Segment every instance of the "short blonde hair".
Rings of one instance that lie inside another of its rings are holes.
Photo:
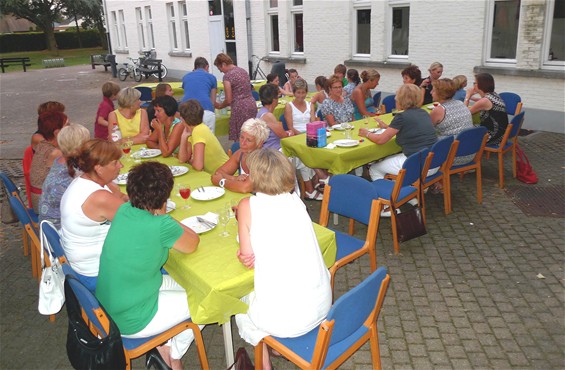
[[[365,82],[371,80],[369,81],[373,81],[377,79],[380,79],[380,75],[377,70],[373,69],[368,69],[370,70],[363,71],[360,76],[362,81]]]
[[[82,125],[73,123],[71,123],[66,126],[62,128],[57,137],[57,140],[60,151],[61,150],[64,157],[68,156],[81,146],[82,144],[90,139],[90,133],[88,129]]]
[[[126,87],[121,90],[118,94],[118,106],[121,108],[129,108],[133,106],[135,102],[140,99],[141,95],[140,91],[134,88],[130,87]]]
[[[461,89],[462,88],[467,84],[467,80],[466,76],[462,75],[458,75],[454,77],[453,76],[453,81],[457,88],[457,89]]]
[[[326,81],[325,91],[329,93],[333,84],[339,82],[343,88],[343,80],[338,75],[334,74],[333,73]]]
[[[443,68],[443,65],[441,63],[437,62],[433,62],[430,66],[428,70],[430,72],[438,68]]]
[[[401,109],[403,110],[420,106],[421,95],[419,86],[412,84],[402,84],[397,92],[395,99]]]
[[[292,85],[292,90],[294,94],[297,90],[305,90],[307,93],[308,91],[308,86],[307,82],[303,79],[302,78],[298,78]]]
[[[295,170],[288,158],[283,155],[280,151],[269,148],[266,148],[253,151],[248,157],[247,160],[250,178],[253,184],[254,191],[264,193],[270,195],[275,195],[290,192],[294,189],[296,180],[295,175]]]
[[[269,135],[269,129],[267,125],[263,120],[255,118],[251,118],[244,122],[241,128],[241,132],[245,132],[256,138],[258,144],[263,144],[267,139]]]
[[[444,100],[451,99],[455,94],[458,88],[455,83],[451,79],[447,78],[442,78],[432,82],[433,89],[436,93],[439,100]]]

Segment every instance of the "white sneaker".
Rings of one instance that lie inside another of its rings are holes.
[[[417,206],[418,204],[418,199],[416,198],[414,198],[410,200],[407,202],[413,206]]]
[[[381,217],[390,218],[391,216],[391,212],[389,207],[386,208],[381,211]]]

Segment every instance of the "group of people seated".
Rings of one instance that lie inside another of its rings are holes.
[[[467,82],[465,77],[442,78],[443,65],[432,63],[429,77],[423,79],[417,66],[409,66],[401,72],[403,83],[395,94],[397,112],[389,126],[379,119],[379,107],[374,107],[371,93],[378,85],[381,76],[373,68],[360,73],[339,64],[330,77],[318,76],[315,81],[317,93],[307,100],[308,84],[293,69],[288,83],[281,87],[275,79],[261,87],[259,93],[262,106],[259,110],[253,100],[253,115],[239,124],[239,120],[246,115],[249,81],[225,54],[219,54],[214,64],[224,73],[225,101],[198,101],[216,98],[216,86],[208,76],[208,62],[198,57],[193,77],[183,79],[187,89],[199,82],[207,86],[195,99],[189,97],[179,105],[173,97],[170,85],[161,83],[149,110],[141,109],[140,91],[108,82],[102,86],[103,99],[96,114],[94,139],[83,125],[68,122],[63,103],[46,102],[38,108],[38,129],[31,141],[34,154],[31,169],[31,198],[41,220],[49,220],[58,228],[68,261],[77,276],[99,299],[125,336],[142,337],[154,335],[190,317],[185,290],[161,271],[171,248],[189,254],[198,248],[199,236],[166,213],[166,202],[173,188],[173,178],[169,167],[153,161],[134,166],[129,173],[125,194],[113,181],[122,169],[120,141],[128,140],[160,150],[164,157],[173,156],[197,170],[209,172],[212,183],[234,192],[254,194],[241,201],[237,209],[240,247],[236,255],[244,266],[255,269],[255,291],[242,299],[249,304],[249,312],[235,317],[242,337],[254,346],[266,335],[296,337],[318,325],[328,312],[331,302],[329,275],[322,258],[307,211],[297,192],[297,172],[303,179],[307,199],[320,200],[329,175],[325,169],[310,169],[297,158],[286,158],[281,152],[281,139],[306,132],[306,123],[322,119],[330,126],[370,116],[385,130],[379,136],[362,127],[358,134],[376,144],[383,144],[395,137],[403,152],[371,164],[369,172],[372,181],[397,173],[408,156],[432,145],[440,138],[455,135],[472,125],[472,114],[480,112],[481,125],[487,126],[491,144],[500,142],[508,123],[504,103],[495,91],[494,78],[488,73],[477,74],[472,87],[462,91]],[[238,150],[228,157],[214,133],[208,109],[222,108],[230,105],[238,121],[229,135],[241,144]],[[152,354],[174,369],[183,368],[180,360],[194,338],[191,332],[182,332]],[[281,94],[294,97],[283,112],[287,128],[273,114]],[[289,262],[293,264],[293,275],[281,281],[281,272]],[[278,225],[284,222],[293,232],[280,236]],[[429,114],[419,107],[432,102],[438,103]],[[266,367],[270,367],[269,352],[264,350]],[[119,129],[122,138],[111,135]]]

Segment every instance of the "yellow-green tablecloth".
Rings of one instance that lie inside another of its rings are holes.
[[[247,312],[247,306],[239,299],[251,292],[254,284],[254,271],[246,269],[237,259],[236,252],[239,246],[236,240],[237,230],[237,221],[232,218],[226,227],[231,236],[223,237],[218,236],[223,227],[219,225],[214,229],[200,235],[200,243],[196,251],[190,254],[184,254],[171,249],[165,268],[170,275],[182,286],[186,289],[192,320],[199,324],[217,323],[222,324],[228,321],[232,315]],[[178,193],[176,185],[182,183],[189,183],[194,193],[199,186],[211,186],[210,174],[193,170],[189,165],[179,164],[177,159],[172,157],[166,158],[160,156],[152,159],[168,165],[181,165],[189,168],[189,173],[175,177],[175,187],[170,197],[176,204],[177,208],[170,215],[179,221],[188,217],[217,211],[234,199],[238,200],[250,195],[228,191],[220,198],[210,201],[199,201],[189,198],[188,203],[192,208],[185,210],[181,209],[185,202]],[[336,254],[335,232],[313,223],[326,266],[330,267],[335,262]],[[121,172],[125,173],[134,162],[128,162]],[[132,148],[132,152],[138,150],[141,146],[137,145]]]
[[[365,124],[364,120],[349,122],[355,127],[351,132],[352,139],[361,141],[358,146],[346,148],[342,148],[338,147],[331,149],[308,147],[306,144],[306,134],[303,134],[281,139],[281,145],[284,154],[290,157],[299,157],[304,164],[311,168],[321,168],[326,169],[333,174],[344,174],[360,166],[387,156],[401,152],[401,148],[396,143],[396,139],[392,138],[388,143],[382,145],[378,145],[363,137],[359,137],[359,127],[372,128],[377,128],[377,122],[371,118],[369,124]],[[328,144],[345,137],[345,132],[341,131],[333,130],[327,140]],[[392,114],[386,114],[378,117],[386,123],[392,122]]]
[[[182,87],[182,82],[163,82],[170,85],[173,91],[175,99],[182,98],[184,94],[184,91]],[[258,92],[261,86],[265,84],[267,80],[251,80],[251,84],[253,85],[254,90]],[[150,87],[153,91],[160,82],[151,82],[149,83],[144,83],[134,86],[137,87]],[[217,91],[223,91],[224,89],[223,82],[219,80],[217,82]]]

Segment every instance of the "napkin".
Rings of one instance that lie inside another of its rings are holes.
[[[206,220],[215,224],[218,224],[219,219],[219,215],[215,213],[211,212],[209,212],[201,216],[200,217]]]
[[[332,150],[336,148],[336,145],[332,143],[330,143],[324,148],[331,150]]]

